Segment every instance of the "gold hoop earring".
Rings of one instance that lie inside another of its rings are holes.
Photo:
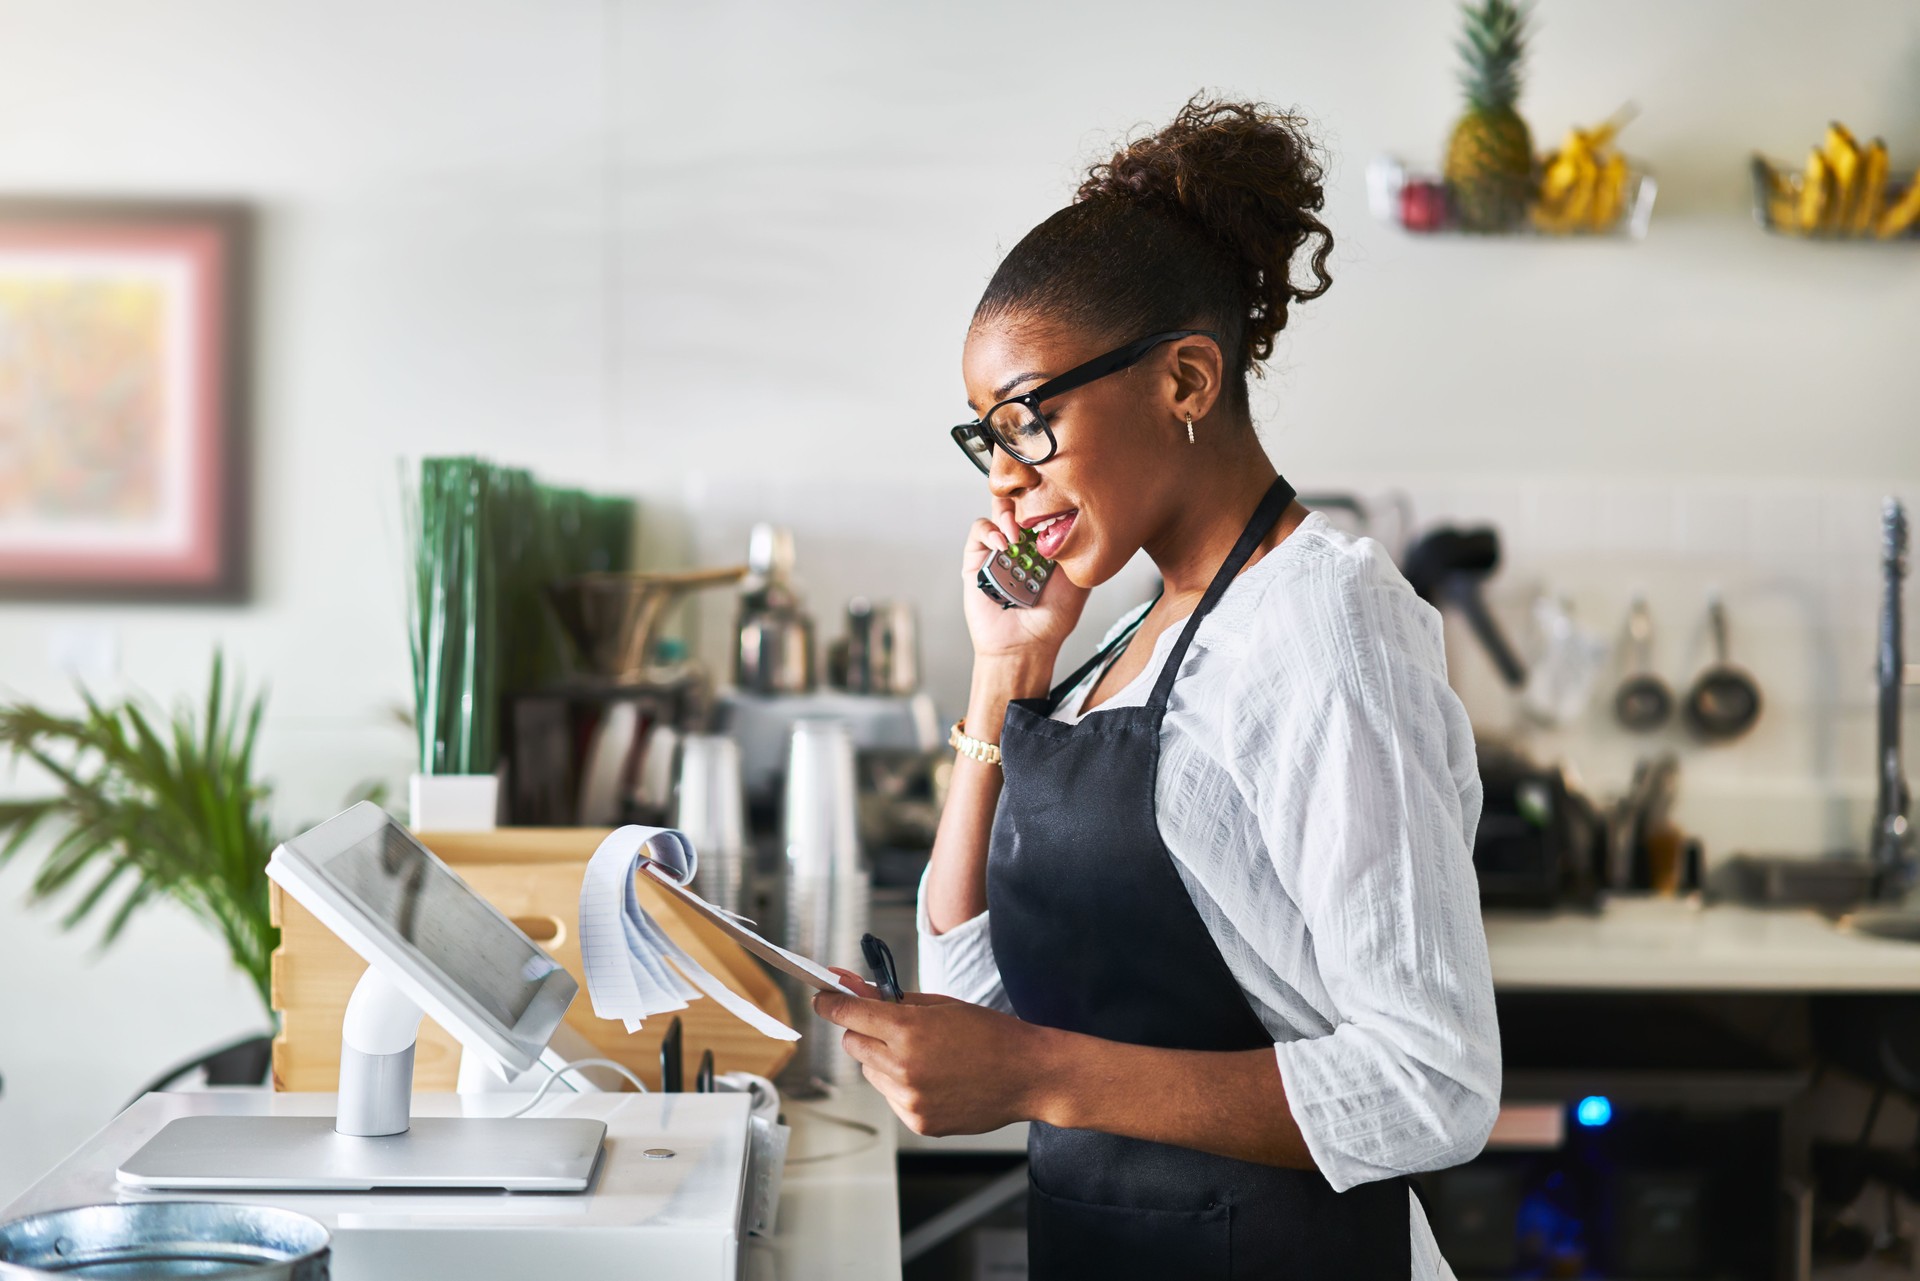
[[[1189,412],[1186,416],[1186,423],[1188,440],[1190,445],[1195,444],[1194,425],[1193,416]]]

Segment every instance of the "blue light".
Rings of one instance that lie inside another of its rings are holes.
[[[1610,1100],[1605,1096],[1596,1096],[1582,1098],[1575,1107],[1575,1117],[1580,1125],[1591,1128],[1595,1128],[1607,1125],[1611,1119],[1613,1110]]]

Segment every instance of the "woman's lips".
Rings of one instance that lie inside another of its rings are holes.
[[[1048,560],[1056,559],[1077,518],[1077,512],[1068,512],[1055,518],[1043,528],[1035,528],[1035,546],[1038,553]]]

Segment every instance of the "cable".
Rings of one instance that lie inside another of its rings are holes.
[[[790,1165],[804,1164],[854,1155],[868,1150],[878,1142],[880,1132],[876,1127],[868,1123],[819,1111],[814,1107],[801,1104],[789,1104],[797,1111],[803,1111],[809,1116],[867,1136],[865,1140],[845,1149],[801,1156],[789,1156],[786,1163]]]
[[[524,1116],[542,1101],[554,1084],[563,1077],[585,1068],[602,1067],[616,1072],[643,1094],[649,1092],[643,1081],[621,1063],[605,1058],[590,1058],[570,1062],[557,1070],[553,1070],[528,1102],[517,1111],[507,1114],[506,1119],[514,1119]]]

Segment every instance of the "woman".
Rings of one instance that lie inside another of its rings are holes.
[[[1094,168],[1072,204],[1033,229],[1002,261],[974,315],[962,366],[976,420],[954,433],[989,478],[994,513],[974,524],[962,559],[975,668],[949,796],[920,899],[921,973],[928,992],[902,1004],[826,995],[816,1008],[846,1029],[844,1046],[908,1125],[927,1134],[971,1133],[1031,1120],[1029,1246],[1034,1278],[1288,1277],[1372,1281],[1450,1276],[1405,1175],[1467,1161],[1483,1146],[1498,1105],[1500,1069],[1491,980],[1469,855],[1481,799],[1470,729],[1446,681],[1440,623],[1373,541],[1350,538],[1302,507],[1263,451],[1249,416],[1248,388],[1290,311],[1329,287],[1320,169],[1300,121],[1260,106],[1193,101],[1170,126]],[[1093,588],[1145,549],[1165,583],[1157,599],[1116,628],[1095,658],[1048,693],[1055,658]],[[1035,608],[1002,610],[970,585],[975,571],[1023,530],[1038,530],[1038,551],[1059,564]]]

